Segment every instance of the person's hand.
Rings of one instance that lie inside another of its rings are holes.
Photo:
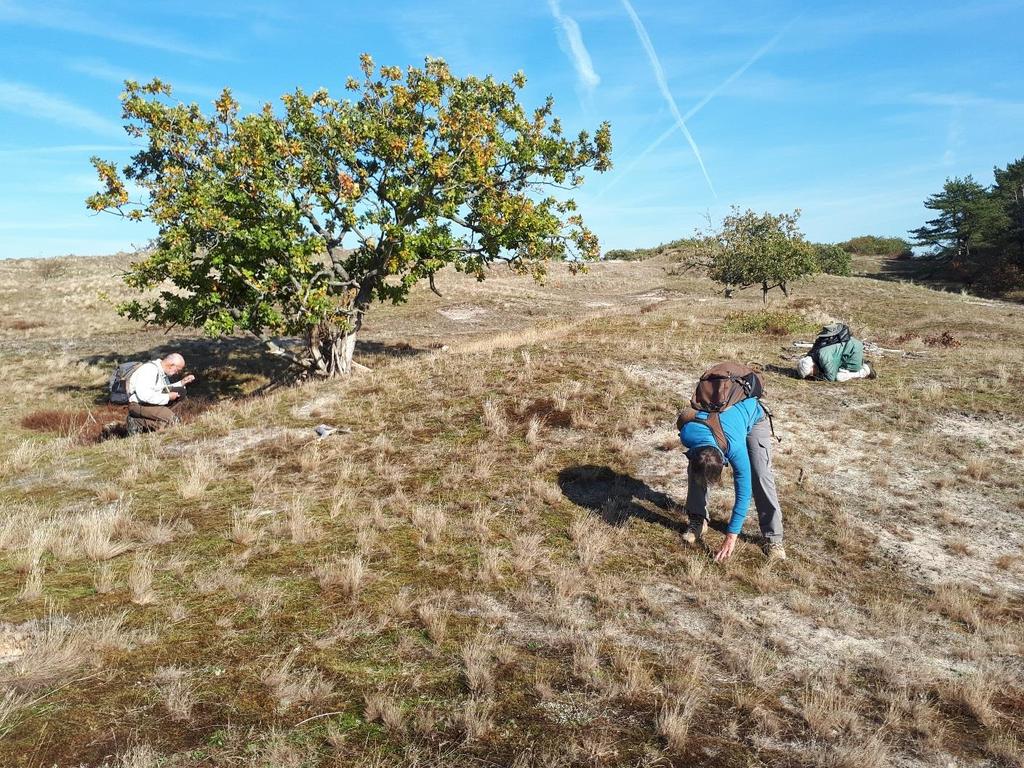
[[[179,384],[183,385],[187,385],[191,383],[195,380],[195,375],[189,374],[180,380]]]
[[[181,396],[182,395],[178,392],[172,390],[169,394],[169,399],[170,401],[174,401],[180,398]]]
[[[738,534],[728,533],[725,538],[725,540],[714,558],[715,562],[720,563],[728,559],[733,553],[738,536]]]

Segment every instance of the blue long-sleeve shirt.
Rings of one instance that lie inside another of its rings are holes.
[[[722,429],[729,443],[729,449],[725,454],[726,463],[733,469],[735,500],[727,532],[737,535],[741,530],[748,511],[752,496],[751,468],[747,445],[747,436],[754,425],[764,417],[764,412],[756,398],[749,398],[738,403],[720,414]],[[710,428],[699,420],[685,424],[680,432],[680,440],[689,452],[704,446],[718,447]],[[697,419],[706,420],[708,413],[698,412]]]

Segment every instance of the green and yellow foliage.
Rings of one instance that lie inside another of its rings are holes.
[[[329,377],[349,373],[354,336],[373,301],[404,302],[411,287],[449,264],[482,280],[491,262],[505,262],[518,272],[542,278],[551,260],[568,260],[574,269],[599,256],[598,240],[576,212],[574,200],[550,194],[553,187],[578,187],[588,167],[600,172],[610,168],[610,127],[602,123],[595,133],[566,137],[550,98],[529,114],[517,100],[527,80],[520,72],[508,84],[489,77],[455,77],[442,59],[427,59],[423,68],[377,67],[367,54],[361,58],[363,80],[348,79],[352,100],[336,100],[323,90],[285,94],[280,113],[267,103],[259,113],[241,116],[238,103],[226,88],[208,116],[197,105],[172,102],[172,87],[156,79],[146,85],[128,81],[122,99],[128,133],[147,144],[124,168],[93,158],[103,189],[86,201],[92,210],[115,212],[130,220],[150,219],[159,229],[152,248],[126,275],[127,284],[143,292],[172,283],[174,288],[121,304],[119,310],[130,318],[167,326],[193,326],[215,336],[245,330],[265,340],[272,352],[289,357],[308,372]],[[295,356],[274,343],[272,336],[303,336],[305,349]],[[132,199],[131,187],[142,190],[143,200]]]

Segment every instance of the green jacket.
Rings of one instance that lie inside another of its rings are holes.
[[[864,351],[863,342],[852,337],[846,343],[829,345],[818,350],[815,354],[815,362],[819,369],[821,377],[828,381],[836,381],[837,375],[840,369],[856,372],[862,368],[864,360]]]

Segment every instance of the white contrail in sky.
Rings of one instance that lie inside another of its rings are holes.
[[[587,91],[591,91],[600,83],[600,78],[594,70],[591,58],[582,38],[580,28],[575,20],[563,14],[560,7],[559,0],[548,0],[549,6],[554,17],[562,28],[570,57],[581,83]]]
[[[773,48],[795,22],[795,17],[725,80],[707,94],[682,117],[683,121],[688,121],[721,92],[741,76],[755,63]],[[678,125],[672,125],[644,150],[625,168],[616,175],[600,192],[598,196],[602,195],[627,175],[645,158],[676,132]]]
[[[622,0],[622,3],[632,20],[637,33],[651,63],[655,78],[672,114],[675,118],[677,126],[681,131],[689,144],[697,159],[707,183],[713,194],[717,198],[713,184],[704,163],[698,146],[686,125],[685,120],[678,108],[675,101],[670,92],[664,72],[651,41],[641,20],[629,0]]]

